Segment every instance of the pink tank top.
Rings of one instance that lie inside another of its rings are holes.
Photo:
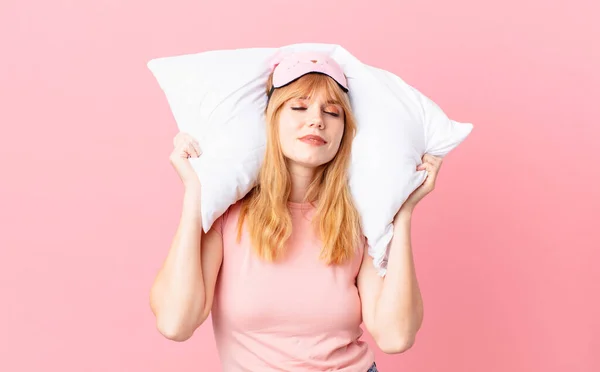
[[[250,371],[255,372],[284,371],[331,371],[364,372],[370,368],[375,358],[367,343],[360,340],[363,332],[360,326],[362,321],[361,304],[355,281],[360,267],[364,247],[360,247],[353,259],[345,265],[329,266],[318,260],[321,246],[310,222],[315,209],[305,204],[289,203],[293,222],[293,232],[288,244],[285,257],[275,263],[266,262],[257,257],[251,248],[247,231],[243,232],[240,243],[236,242],[239,203],[232,206],[215,224],[215,229],[221,233],[223,240],[223,261],[217,281],[212,312],[213,329],[224,372]]]

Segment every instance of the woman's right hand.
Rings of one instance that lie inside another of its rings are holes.
[[[191,187],[200,187],[200,181],[198,176],[189,162],[188,158],[193,157],[199,157],[201,154],[198,141],[189,134],[184,132],[179,132],[173,139],[174,148],[170,156],[170,161],[186,188]]]

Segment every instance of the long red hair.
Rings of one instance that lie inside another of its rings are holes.
[[[332,160],[318,168],[304,200],[315,204],[316,210],[313,221],[323,245],[320,256],[327,264],[340,264],[353,257],[360,239],[360,220],[349,190],[347,172],[350,161],[352,142],[356,132],[356,125],[348,96],[335,81],[326,75],[311,73],[304,76],[284,87],[276,89],[273,93],[266,108],[267,143],[264,161],[259,174],[257,185],[241,200],[241,211],[238,223],[238,239],[240,235],[245,221],[254,251],[262,258],[272,262],[284,254],[286,243],[292,232],[292,222],[287,203],[291,192],[291,179],[279,141],[278,121],[282,107],[290,99],[302,97],[312,97],[315,92],[324,90],[327,99],[338,101],[344,111],[345,123],[344,131],[338,152]],[[270,90],[272,83],[272,74],[267,81],[266,92]]]

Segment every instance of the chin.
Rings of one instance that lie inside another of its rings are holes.
[[[330,162],[333,159],[325,158],[318,158],[314,158],[292,159],[294,162],[305,167],[310,168],[316,168],[326,164]]]
[[[306,149],[296,149],[292,153],[285,154],[289,161],[306,168],[316,168],[326,164],[330,162],[335,156],[335,154],[329,154],[328,151],[323,151],[325,149],[320,149],[321,151],[306,151]]]

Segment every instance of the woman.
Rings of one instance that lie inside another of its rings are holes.
[[[276,66],[267,83],[268,103],[266,109],[267,149],[256,187],[218,219],[206,235],[201,230],[200,198],[201,182],[187,160],[201,155],[198,142],[184,132],[176,135],[170,160],[185,186],[182,217],[167,257],[155,280],[151,292],[151,307],[157,319],[157,329],[170,340],[185,341],[212,314],[214,332],[224,371],[377,371],[372,351],[361,339],[361,321],[382,350],[387,353],[400,353],[411,347],[422,322],[423,306],[411,252],[410,228],[412,212],[419,201],[432,191],[442,160],[426,154],[417,170],[427,169],[428,178],[406,201],[394,219],[395,234],[391,243],[387,274],[383,279],[378,275],[360,231],[359,216],[352,202],[347,173],[356,126],[349,101],[347,81],[340,66],[327,56],[315,53],[297,53],[284,59]]]

